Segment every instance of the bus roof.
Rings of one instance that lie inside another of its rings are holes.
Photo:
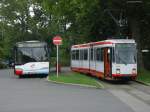
[[[16,47],[36,47],[45,46],[46,44],[46,42],[44,42],[36,40],[32,40],[30,41],[26,41],[18,42],[16,43]]]
[[[109,40],[105,40],[96,42],[92,42],[83,44],[73,45],[72,48],[86,47],[88,47],[92,45],[94,46],[97,45],[106,45],[111,44],[124,43],[135,43],[135,40],[133,39],[107,39]]]

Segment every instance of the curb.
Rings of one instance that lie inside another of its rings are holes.
[[[135,80],[135,82],[148,86],[150,86],[150,84],[148,83],[143,82],[138,80]]]
[[[96,81],[101,87],[103,90],[105,88],[104,85],[97,81]]]
[[[99,86],[102,86],[100,87],[93,86],[91,85],[81,84],[67,83],[61,82],[53,81],[49,79],[49,76],[47,76],[46,80],[53,83],[59,84],[70,85],[77,86],[90,88],[103,89],[104,87],[101,83],[97,82]]]

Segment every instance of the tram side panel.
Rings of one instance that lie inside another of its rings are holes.
[[[72,48],[71,53],[72,54],[71,59],[71,67],[73,71],[81,72],[85,73],[89,73],[89,47],[87,48],[88,47],[84,48]]]
[[[82,68],[83,68],[85,73],[89,73],[89,48],[86,48],[82,50],[84,51],[83,54],[83,62],[82,60],[83,64]]]
[[[94,47],[95,57],[95,67],[96,75],[97,77],[101,77],[101,79],[104,75],[104,64],[103,59],[102,48],[100,46],[96,46]]]
[[[71,49],[71,66],[72,70],[76,71],[75,68],[78,68],[80,64],[79,61],[79,50],[77,49]]]
[[[92,45],[90,48],[90,52],[89,55],[90,53],[89,58],[89,64],[90,74],[94,76],[96,76],[96,66],[95,55],[95,51],[93,50],[95,50]]]
[[[81,71],[83,66],[83,51],[80,47],[79,50],[80,51],[79,54],[79,63],[78,70]]]
[[[79,62],[80,64],[78,65],[80,65],[78,69],[81,71],[79,72],[88,73],[89,73],[89,47],[87,48],[80,48],[80,53],[79,57],[80,55],[79,60],[80,58]]]

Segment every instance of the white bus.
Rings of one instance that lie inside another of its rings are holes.
[[[107,40],[96,42],[87,43],[85,44],[73,45],[71,49],[71,69],[74,71],[80,72],[93,75],[99,77],[99,78],[103,78],[108,80],[125,79],[130,80],[134,80],[137,76],[137,55],[136,44],[134,40],[130,39],[113,39],[111,40]]]
[[[30,76],[30,75],[34,75],[38,74],[45,75],[45,76],[48,75],[49,71],[49,51],[47,43],[39,41],[24,41],[22,42],[17,42],[14,48],[14,62],[15,60],[14,71],[15,75],[16,75],[20,77],[27,75]]]

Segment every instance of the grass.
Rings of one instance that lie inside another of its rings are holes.
[[[138,75],[137,80],[141,81],[150,85],[150,71],[143,69],[142,69]]]
[[[59,74],[58,79],[56,75],[57,74],[53,74],[49,75],[49,80],[58,82],[59,84],[59,82],[62,83],[67,83],[76,84],[83,85],[92,86],[97,88],[101,88],[102,86],[98,83],[100,82],[95,81],[97,80],[91,77],[89,77],[85,75],[79,74],[81,73],[69,72],[71,73],[63,74]]]

